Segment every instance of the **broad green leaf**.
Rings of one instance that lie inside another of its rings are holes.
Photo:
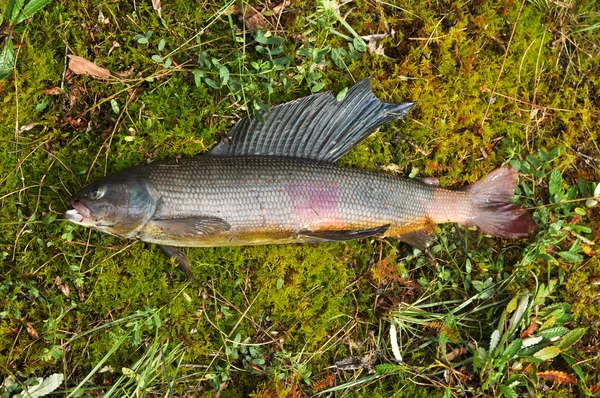
[[[531,346],[525,347],[521,349],[518,355],[521,358],[529,357],[544,347],[540,346],[542,345],[533,345]],[[537,338],[540,339],[542,338]]]
[[[21,397],[36,398],[44,397],[50,394],[60,387],[64,379],[64,375],[60,373],[55,373],[44,379],[38,377],[38,384],[31,386],[26,387],[26,390],[15,396],[21,398]]]
[[[537,344],[544,339],[542,338],[544,337],[538,336],[536,337],[532,337],[526,338],[522,340],[522,344],[523,348],[525,348],[533,346]]]
[[[14,66],[15,57],[14,54],[13,43],[11,39],[5,40],[5,42],[1,52],[0,53],[0,80],[5,78],[11,74]]]
[[[115,99],[111,99],[110,104],[112,109],[115,114],[119,114],[120,110],[119,106],[116,100]]]
[[[348,87],[345,87],[337,94],[336,99],[338,101],[342,101],[346,96],[348,91]]]
[[[11,0],[13,1],[9,1],[7,8],[7,15],[9,19],[9,23],[14,25],[16,20],[20,14],[24,5],[25,0]]]
[[[500,331],[496,329],[492,334],[490,339],[490,343],[489,350],[490,352],[494,351],[497,346],[500,339]]]
[[[561,350],[565,350],[569,348],[574,344],[578,342],[585,334],[588,328],[577,328],[573,330],[566,333],[559,343],[558,346]]]
[[[558,253],[559,257],[560,256],[568,262],[571,263],[578,263],[583,261],[583,256],[577,253],[575,253],[568,251],[563,251]]]
[[[550,339],[557,337],[563,336],[566,332],[567,334],[568,329],[563,326],[554,326],[554,327],[546,329],[535,334],[538,336]]]
[[[554,326],[556,322],[556,318],[557,317],[553,316],[548,319],[540,326],[539,330],[542,331],[550,328]]]
[[[506,312],[510,314],[510,313],[514,312],[517,307],[518,299],[518,295],[515,295],[510,301],[507,306],[506,308]]]
[[[483,365],[487,358],[487,353],[485,349],[481,347],[476,347],[473,357],[473,367],[474,371],[478,371]]]
[[[214,89],[219,89],[219,85],[213,80],[209,78],[206,77],[204,80],[206,84],[213,88]]]
[[[514,389],[510,387],[505,385],[501,385],[500,388],[501,391],[504,397],[509,398],[518,398],[518,395]]]
[[[550,346],[542,349],[533,354],[533,357],[543,361],[546,361],[554,358],[560,354],[561,353],[561,349],[559,347],[555,346]]]
[[[511,343],[505,349],[500,358],[500,363],[506,362],[510,360],[515,357],[521,348],[522,346],[522,340],[518,339],[511,341]]]
[[[585,380],[585,376],[581,367],[581,366],[576,364],[577,362],[573,357],[566,355],[564,353],[560,355],[571,368],[577,374],[581,380]]]
[[[561,191],[562,177],[562,176],[561,172],[555,169],[551,172],[549,182],[549,192],[551,195],[555,195]]]
[[[524,315],[527,310],[529,302],[529,293],[527,292],[522,295],[517,308],[510,320],[508,329],[509,333],[513,333],[517,328],[522,320]]]
[[[166,43],[164,39],[161,39],[159,42],[158,46],[158,50],[161,51],[164,49]]]
[[[38,11],[42,8],[49,3],[50,0],[30,0],[23,8],[21,13],[18,16],[12,23],[17,24],[31,17]]]
[[[221,80],[221,84],[224,86],[228,84],[226,83],[230,80],[229,79],[230,74],[228,69],[224,66],[223,66],[219,68],[219,73]]]

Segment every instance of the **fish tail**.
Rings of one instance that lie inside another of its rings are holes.
[[[536,230],[536,226],[530,213],[526,210],[510,202],[514,194],[515,189],[518,183],[518,172],[509,165],[493,171],[482,180],[466,188],[472,202],[473,216],[466,224],[477,226],[483,233],[503,238],[513,238],[526,237]]]

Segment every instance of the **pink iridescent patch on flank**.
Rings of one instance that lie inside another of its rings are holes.
[[[339,195],[338,188],[334,185],[298,184],[290,184],[286,186],[286,190],[292,201],[292,212],[296,217],[296,221],[305,227],[309,223],[322,223],[335,222],[338,218],[338,203]]]

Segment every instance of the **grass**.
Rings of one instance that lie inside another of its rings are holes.
[[[16,66],[0,84],[0,380],[2,397],[65,377],[55,391],[66,396],[242,396],[433,396],[540,394],[553,396],[592,395],[598,391],[597,323],[600,319],[597,292],[600,209],[586,206],[599,178],[599,17],[597,3],[531,1],[452,4],[446,3],[349,2],[338,9],[336,2],[267,4],[255,2],[190,2],[183,0],[154,9],[151,2],[80,3],[53,2],[21,21],[3,18],[0,41],[12,40]],[[478,180],[505,162],[521,171],[517,200],[531,209],[539,228],[535,237],[508,242],[455,226],[442,226],[431,249],[424,253],[393,240],[261,247],[190,249],[189,254],[198,284],[186,283],[155,246],[117,239],[66,223],[62,216],[68,197],[89,181],[145,161],[206,152],[241,116],[324,89],[337,94],[366,76],[373,76],[373,90],[385,101],[419,101],[407,120],[384,127],[341,160],[340,165],[417,177],[438,177],[443,186],[458,188]],[[66,68],[65,54],[79,55],[112,72],[108,80],[74,74]],[[540,338],[535,352],[506,351],[528,338]],[[509,323],[525,293],[529,298],[518,322]],[[550,337],[537,334],[560,325]]]

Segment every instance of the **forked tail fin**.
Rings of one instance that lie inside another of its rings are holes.
[[[506,166],[495,170],[482,180],[465,188],[471,198],[475,215],[471,222],[483,232],[497,237],[508,238],[526,237],[536,230],[536,226],[530,213],[526,210],[510,202],[518,182],[518,173],[512,166]]]

